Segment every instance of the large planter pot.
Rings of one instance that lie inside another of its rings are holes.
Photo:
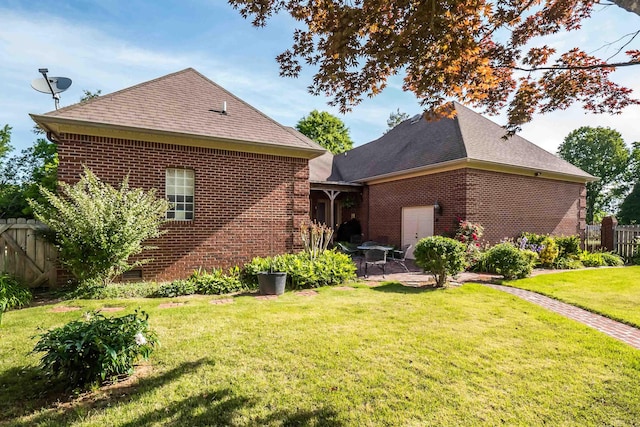
[[[257,277],[258,275],[259,290],[260,294],[265,295],[281,295],[284,293],[286,280],[286,272],[258,272]]]

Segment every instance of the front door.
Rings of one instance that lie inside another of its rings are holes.
[[[404,207],[402,210],[402,245],[412,244],[413,245],[407,254],[407,258],[414,259],[413,250],[417,242],[424,237],[433,236],[434,230],[434,210],[433,206],[422,206],[418,207]]]

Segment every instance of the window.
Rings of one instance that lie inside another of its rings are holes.
[[[167,219],[184,220],[194,220],[194,171],[190,169],[183,169],[171,168],[166,170],[166,193],[168,201],[171,205],[167,213]]]

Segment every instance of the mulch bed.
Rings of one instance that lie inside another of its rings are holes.
[[[334,289],[340,290],[351,291],[356,289],[354,287],[346,286],[340,286],[338,287],[334,287]]]

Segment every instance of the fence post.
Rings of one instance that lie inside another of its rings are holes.
[[[615,229],[618,224],[617,219],[613,216],[608,216],[602,219],[601,234],[601,245],[604,250],[609,251],[615,251]]]

